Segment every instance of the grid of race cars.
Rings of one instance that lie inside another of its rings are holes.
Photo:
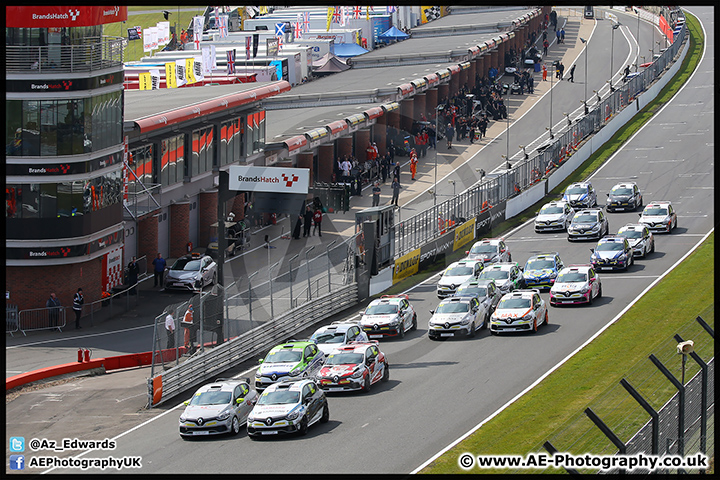
[[[633,182],[620,182],[611,189],[604,209],[610,212],[642,210],[638,222],[625,224],[613,235],[603,208],[597,206],[597,196],[591,182],[577,182],[568,186],[561,200],[547,203],[539,211],[534,221],[535,232],[558,230],[567,232],[568,240],[589,239],[597,241],[586,264],[565,265],[559,252],[546,252],[531,256],[523,266],[513,261],[509,247],[503,238],[486,238],[474,243],[464,259],[450,264],[442,273],[436,287],[439,301],[428,322],[428,338],[434,341],[453,337],[474,337],[478,330],[489,328],[492,335],[514,332],[535,332],[550,321],[549,306],[591,304],[603,295],[600,271],[628,270],[637,258],[644,258],[655,251],[654,231],[670,233],[677,225],[677,216],[670,201],[653,201],[645,205],[639,187]],[[330,413],[326,393],[352,391],[369,392],[374,384],[389,380],[390,363],[379,345],[382,339],[403,338],[406,332],[417,329],[418,317],[407,294],[382,296],[370,302],[359,320],[342,320],[319,328],[309,339],[288,341],[272,348],[261,362],[254,379],[218,379],[197,389],[179,419],[179,432],[182,438],[219,434],[237,435],[244,424],[250,438],[286,434],[305,435],[312,424],[328,422]],[[549,303],[540,297],[541,290],[549,291]]]

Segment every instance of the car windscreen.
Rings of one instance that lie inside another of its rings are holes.
[[[468,276],[473,274],[473,268],[464,266],[456,266],[458,267],[453,267],[446,270],[444,276]]]
[[[526,264],[525,271],[533,270],[554,269],[555,265],[554,261],[550,260],[540,259],[535,260],[529,260]]]
[[[579,195],[584,194],[588,191],[586,187],[569,187],[566,191],[565,193],[571,195]]]
[[[339,344],[344,342],[345,336],[345,332],[326,332],[324,333],[317,333],[312,335],[311,340],[315,340],[318,344],[337,343]]]
[[[596,223],[597,221],[597,216],[593,214],[585,214],[583,215],[577,215],[573,218],[572,222],[578,224]]]
[[[343,365],[358,364],[364,362],[364,356],[362,353],[348,352],[344,352],[342,353],[338,353],[330,354],[325,361],[324,365]]]
[[[397,313],[398,309],[398,304],[391,304],[383,304],[369,305],[365,311],[365,315],[382,315],[393,314]]]
[[[488,270],[486,269],[480,274],[479,279],[509,279],[509,271],[503,270]]]
[[[260,405],[297,404],[300,399],[300,392],[296,391],[282,390],[275,390],[277,391],[264,392],[256,404]]]
[[[663,216],[667,215],[667,208],[649,207],[643,211],[643,215],[652,216]]]
[[[189,405],[217,405],[226,404],[230,403],[231,399],[231,392],[227,391],[207,391],[194,395]]]
[[[538,213],[541,215],[562,214],[563,212],[564,211],[562,207],[554,206],[549,206],[541,209],[542,210]]]
[[[580,272],[569,272],[561,274],[556,280],[556,283],[568,283],[585,282],[587,278],[587,274]]]
[[[453,302],[449,303],[441,303],[434,312],[437,314],[465,313],[469,311],[469,304],[464,302]]]
[[[470,253],[475,254],[489,253],[493,253],[497,252],[497,247],[496,245],[488,244],[482,244],[480,245],[476,245],[471,248]]]
[[[302,357],[302,351],[300,350],[281,349],[273,352],[270,352],[265,359],[265,363],[292,363],[301,361]]]
[[[621,251],[624,249],[624,245],[622,243],[610,242],[605,242],[598,244],[596,247],[596,251]]]
[[[501,301],[496,309],[508,309],[531,308],[531,300],[528,298],[506,298]]]
[[[642,231],[634,230],[626,230],[620,233],[619,234],[619,235],[629,239],[634,239],[641,238],[642,236]]]
[[[200,270],[201,264],[201,260],[197,259],[189,259],[181,258],[176,261],[171,268],[172,270],[196,271]]]
[[[631,188],[623,187],[620,187],[616,188],[611,191],[611,195],[618,196],[630,196],[633,194],[633,190]]]
[[[487,287],[481,287],[470,286],[466,287],[458,287],[456,296],[470,296],[475,295],[479,297],[483,297],[487,295]]]

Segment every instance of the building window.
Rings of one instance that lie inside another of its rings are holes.
[[[219,161],[221,166],[236,162],[239,159],[244,156],[243,148],[244,132],[244,118],[238,118],[221,125]]]
[[[199,130],[192,131],[190,171],[190,176],[195,176],[212,170],[214,159],[214,150],[213,127],[209,127]]]
[[[153,145],[149,144],[129,151],[128,160],[128,164],[134,175],[131,172],[128,176],[128,191],[134,193],[144,191],[139,182],[148,186],[153,183]]]
[[[185,175],[184,156],[184,134],[172,137],[161,140],[161,156],[160,161],[161,179],[161,183],[166,186],[174,184],[183,181]]]
[[[247,152],[248,155],[257,153],[264,148],[265,140],[265,111],[260,111],[247,116],[247,137],[248,141]]]

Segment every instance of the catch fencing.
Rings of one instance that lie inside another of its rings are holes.
[[[675,455],[686,458],[700,453],[712,459],[714,451],[714,305],[701,313],[695,320],[686,322],[674,337],[660,344],[648,358],[631,367],[620,381],[599,395],[582,411],[574,415],[541,444],[534,447],[531,452],[560,452],[580,456],[587,454],[608,456],[645,454],[652,455]],[[694,341],[694,352],[687,354],[678,354],[678,344],[688,340]],[[700,469],[681,470],[674,468],[652,473],[700,473]],[[600,473],[624,473],[645,474],[650,473],[646,468],[629,471],[607,470]],[[599,468],[568,469],[567,473],[599,473]],[[557,469],[549,468],[532,473],[558,473]]]
[[[567,124],[558,131],[551,131],[548,140],[539,146],[531,158],[529,151],[526,159],[517,162],[508,169],[495,176],[485,176],[468,189],[409,218],[401,220],[395,225],[396,236],[395,254],[398,258],[439,237],[443,232],[448,220],[460,224],[462,219],[469,219],[481,213],[486,207],[485,201],[491,206],[516,195],[551,175],[573,155],[583,141],[606,125],[615,115],[633,103],[637,96],[649,88],[676,59],[687,34],[687,27],[682,23],[682,28],[672,44],[649,66],[629,79],[619,78],[613,79],[612,88],[608,88],[607,95],[604,99],[600,93],[586,101],[587,113],[572,120],[569,115]]]

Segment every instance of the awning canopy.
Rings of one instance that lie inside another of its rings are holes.
[[[343,43],[337,44],[337,42],[334,46],[334,54],[338,57],[345,58],[357,56],[368,52],[368,50],[355,43]]]
[[[394,26],[378,36],[378,39],[387,41],[396,40],[403,40],[409,38],[409,35],[403,32]]]

